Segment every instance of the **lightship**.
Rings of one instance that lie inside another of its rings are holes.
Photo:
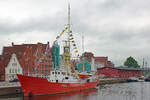
[[[55,39],[57,39],[63,34],[67,31],[68,38],[65,42],[63,57],[63,59],[64,63],[59,65],[58,67],[54,66],[54,68],[50,71],[50,75],[47,75],[47,77],[32,76],[28,76],[16,74],[20,82],[22,90],[23,90],[24,96],[44,95],[52,94],[56,94],[72,92],[85,90],[95,88],[99,82],[99,81],[97,77],[97,72],[95,71],[87,72],[84,70],[81,72],[77,71],[75,67],[71,64],[70,43],[71,42],[70,37],[71,33],[70,26],[70,4],[68,4],[68,22],[67,26],[63,32]],[[59,43],[56,41],[55,40],[54,45],[56,45]]]

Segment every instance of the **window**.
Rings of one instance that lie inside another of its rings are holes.
[[[51,73],[54,74],[54,72]]]
[[[9,69],[9,73],[11,73],[11,69]]]
[[[17,69],[15,69],[15,73],[17,73]]]
[[[15,57],[14,60],[15,62]]]
[[[14,69],[12,69],[12,73],[14,73]]]
[[[66,75],[66,72],[64,72],[64,75]]]
[[[44,65],[42,65],[43,71],[44,69]]]
[[[12,63],[12,66],[17,66],[17,63]]]
[[[65,77],[65,79],[69,79],[69,77]]]
[[[51,56],[47,56],[50,58],[51,58]]]
[[[57,73],[60,74],[60,72]]]
[[[64,48],[64,52],[69,52],[69,48]]]
[[[18,73],[20,73],[20,69],[18,69]]]
[[[36,70],[37,73],[40,73],[38,72],[40,71]]]

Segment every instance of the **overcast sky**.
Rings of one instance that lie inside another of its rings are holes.
[[[150,41],[150,0],[91,0],[32,0],[0,0],[0,51],[2,51],[3,46],[10,46],[12,41],[14,44],[31,43],[36,43],[38,42],[47,43],[47,41],[50,41],[50,46],[55,39],[57,35],[61,32],[67,23],[67,6],[69,1],[71,5],[71,20],[72,30],[79,48],[81,47],[81,34],[84,34],[85,51],[93,52],[95,56],[108,56],[109,60],[113,61],[117,65],[122,65],[124,61],[128,56],[132,56],[136,58],[141,65],[143,57],[145,57],[149,65],[150,59],[150,45],[149,47]]]

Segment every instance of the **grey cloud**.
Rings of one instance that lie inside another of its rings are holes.
[[[54,15],[50,16],[44,16],[44,17],[42,16],[29,19],[25,19],[25,20],[21,22],[17,22],[17,23],[13,20],[10,21],[10,20],[7,21],[6,19],[5,22],[1,23],[0,24],[0,34],[4,35],[16,33],[22,34],[26,32],[30,32],[35,31],[44,32],[55,31],[55,32],[59,31],[60,28],[62,30],[67,23],[64,22],[66,21],[62,19],[65,19],[63,15],[65,15],[61,12],[57,13],[54,17]]]
[[[132,55],[137,57],[146,56],[150,56],[149,52],[150,50],[149,44],[150,40],[150,31],[149,27],[150,19],[149,20],[150,14],[150,5],[149,7],[150,1],[146,0],[147,1],[137,0],[93,0],[95,1],[87,0],[77,1],[79,0],[75,1],[72,1],[71,8],[71,17],[72,27],[73,33],[84,33],[85,37],[86,38],[90,40],[86,40],[86,47],[88,51],[91,51],[95,53],[95,55],[100,56],[108,56],[112,59],[117,63],[126,57]],[[51,31],[56,33],[61,31],[67,23],[67,8],[62,8],[64,9],[56,13],[58,14],[52,15],[46,15],[36,16],[26,19],[25,19],[18,23],[12,20],[6,20],[2,22],[0,19],[0,35],[6,34],[11,34],[18,33],[23,34],[27,32],[32,32],[32,31],[41,32],[47,32]]]

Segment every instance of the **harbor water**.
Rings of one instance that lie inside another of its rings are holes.
[[[134,82],[132,83],[126,83],[112,84],[101,86],[100,86],[96,89],[87,90],[87,91],[76,92],[64,94],[54,95],[42,96],[28,97],[24,97],[19,95],[15,96],[10,96],[0,97],[0,100],[150,100],[150,82]]]

